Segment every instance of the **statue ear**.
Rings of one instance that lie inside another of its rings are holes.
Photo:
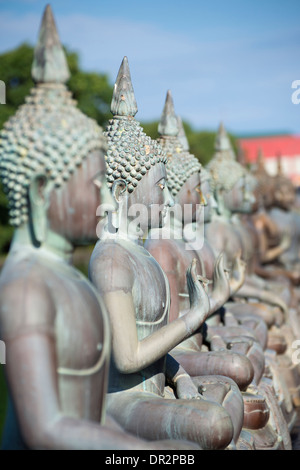
[[[121,202],[121,200],[126,191],[127,185],[126,181],[122,179],[119,179],[115,180],[112,186],[112,195],[114,199],[117,203]]]
[[[42,244],[46,237],[47,229],[47,211],[49,204],[49,198],[48,181],[47,177],[43,174],[36,174],[32,180],[29,186],[30,217],[31,227],[34,241],[38,242],[38,244]]]

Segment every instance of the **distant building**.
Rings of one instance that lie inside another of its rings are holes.
[[[268,172],[273,175],[277,173],[277,158],[279,154],[281,157],[282,168],[284,173],[289,176],[296,186],[300,186],[300,135],[275,135],[271,136],[251,137],[244,138],[240,138],[238,143],[243,154],[244,163],[255,164],[258,153],[260,150],[264,156],[265,166]]]

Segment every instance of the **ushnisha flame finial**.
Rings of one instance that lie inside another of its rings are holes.
[[[129,67],[128,58],[125,56],[122,61],[116,80],[114,87],[112,100],[111,105],[111,111],[113,116],[128,117],[134,117],[138,111],[137,105],[132,84],[130,71]]]
[[[232,147],[228,136],[223,123],[222,121],[219,126],[218,132],[217,132],[215,140],[215,150],[220,152],[224,151],[228,151],[232,150]]]
[[[179,131],[177,118],[175,114],[173,99],[169,89],[167,92],[165,103],[161,117],[158,127],[158,131],[161,136],[177,136]]]
[[[70,74],[63,48],[60,41],[51,7],[48,3],[45,9],[41,23],[38,39],[34,52],[34,58],[31,71],[33,80],[37,83],[65,83],[69,79]]]

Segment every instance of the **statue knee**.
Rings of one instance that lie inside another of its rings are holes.
[[[230,415],[221,405],[207,401],[203,402],[207,407],[205,415],[205,419],[203,419],[203,414],[200,412],[194,414],[194,422],[197,427],[197,430],[195,430],[193,440],[197,437],[197,441],[203,449],[217,450],[218,449],[224,449],[232,442],[234,435],[234,427]],[[191,439],[191,435],[189,439]]]
[[[248,386],[252,381],[255,375],[255,371],[252,362],[245,356],[241,354],[232,352],[227,356],[227,360],[224,362],[224,366],[222,370],[222,376],[230,377],[239,388],[242,391],[246,390]]]
[[[204,389],[208,389],[202,393],[207,399],[218,403],[229,413],[233,426],[234,433],[233,440],[237,444],[243,426],[244,414],[244,403],[242,394],[234,380],[228,377],[218,375],[206,380],[206,382],[212,385],[207,387],[205,383]]]

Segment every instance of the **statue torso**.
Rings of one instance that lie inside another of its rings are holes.
[[[99,241],[95,248],[91,261],[91,270],[97,264],[97,270],[102,265],[112,282],[107,284],[105,288],[106,292],[122,290],[122,277],[126,276],[131,279],[130,288],[134,305],[137,333],[140,342],[152,333],[158,330],[169,322],[169,287],[167,278],[157,262],[144,247],[127,240],[107,240]],[[110,372],[109,390],[110,394],[122,391],[140,391],[153,393],[162,396],[165,384],[165,358],[163,357],[143,370],[129,374],[122,374],[116,367],[112,357]],[[122,305],[120,305],[120,317],[122,314]],[[121,275],[117,272],[121,266]],[[107,266],[108,258],[111,260]]]
[[[49,336],[54,339],[55,348],[54,353],[58,378],[58,389],[61,412],[74,417],[100,422],[102,417],[107,384],[107,377],[110,351],[108,321],[105,309],[93,287],[86,278],[73,267],[58,258],[40,256],[36,250],[25,250],[12,252],[8,258],[1,274],[0,283],[1,307],[1,334],[4,339],[13,338],[23,334],[41,333]],[[51,315],[46,317],[30,308],[30,299],[34,297],[36,287],[42,289],[45,302],[51,305]],[[17,298],[17,309],[12,310],[9,306],[9,298],[6,293],[8,288],[14,290],[14,285]]]
[[[176,320],[181,315],[185,313],[190,307],[186,276],[186,271],[194,258],[198,260],[198,273],[204,275],[205,267],[203,261],[186,241],[172,236],[170,239],[154,240],[148,240],[145,245],[156,258],[166,273],[171,289],[171,298],[170,321]],[[172,351],[187,350],[199,351],[202,344],[202,335],[200,330],[182,342]],[[173,297],[177,295],[177,300]]]

